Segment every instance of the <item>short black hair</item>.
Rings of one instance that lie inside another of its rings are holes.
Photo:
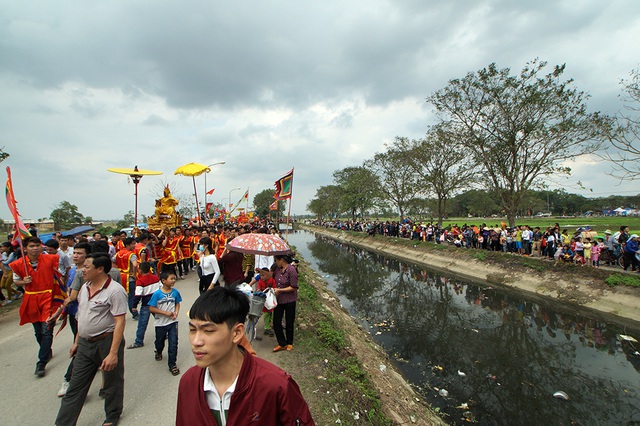
[[[30,236],[32,237],[28,237],[23,240],[23,246],[25,247],[30,244],[36,244],[41,245],[42,243],[42,242],[39,237],[34,236]]]
[[[59,249],[59,242],[56,240],[52,238],[53,239],[49,239],[45,244],[45,246],[56,249],[56,250]]]
[[[80,242],[74,245],[74,250],[77,249],[81,249],[85,250],[85,254],[88,255],[92,253],[92,249],[90,244],[87,242]]]
[[[135,241],[134,238],[130,237],[126,237],[123,242],[125,246],[129,246],[130,245]]]
[[[226,323],[230,329],[238,323],[245,323],[249,309],[249,301],[247,296],[241,292],[220,286],[217,286],[212,289],[205,292],[196,299],[189,311],[189,318],[205,321],[210,321],[217,324]]]
[[[109,246],[107,241],[105,240],[98,240],[92,242],[92,251],[93,253],[102,252],[108,253],[109,251]]]
[[[163,281],[169,278],[170,275],[177,275],[173,272],[171,271],[164,271],[160,273],[159,277],[161,281]]]
[[[142,262],[139,264],[139,268],[140,272],[147,274],[148,273],[151,271],[151,263],[149,262]]]
[[[91,259],[92,263],[95,268],[103,267],[105,275],[111,270],[112,261],[108,253],[100,252],[95,252],[97,253],[92,253],[87,256],[87,259]]]

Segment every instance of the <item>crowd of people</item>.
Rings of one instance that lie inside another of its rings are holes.
[[[420,223],[407,220],[401,222],[395,221],[315,221],[316,225],[337,229],[364,232],[371,236],[381,235],[386,237],[405,238],[412,240],[454,245],[458,247],[471,248],[545,258],[559,262],[569,262],[585,266],[598,268],[602,265],[615,265],[620,257],[625,271],[640,272],[639,252],[639,237],[635,234],[630,235],[628,227],[623,225],[615,233],[607,229],[602,237],[588,228],[579,228],[570,234],[568,229],[562,229],[558,223],[545,229],[523,225],[510,227],[504,222],[490,226],[485,223],[480,225],[466,224],[460,226],[456,224],[443,228],[432,222]]]
[[[249,299],[238,290],[243,283],[262,290],[272,286],[278,302],[273,311],[273,331],[266,327],[265,334],[275,335],[277,342],[273,352],[293,350],[295,314],[298,288],[297,270],[290,255],[266,256],[244,254],[228,249],[227,243],[239,235],[252,232],[278,234],[273,223],[221,224],[215,226],[163,228],[160,232],[136,229],[131,236],[124,232],[115,232],[107,239],[97,231],[93,235],[65,236],[56,233],[49,241],[41,241],[33,227],[34,235],[19,241],[8,241],[2,244],[3,277],[1,293],[4,305],[23,298],[20,308],[20,325],[32,323],[39,348],[35,374],[39,378],[46,376],[46,365],[51,360],[54,326],[68,323],[72,333],[71,359],[58,394],[62,399],[56,425],[71,425],[76,423],[92,381],[98,370],[102,372],[100,395],[105,401],[105,426],[116,425],[122,413],[124,398],[124,349],[142,348],[149,319],[153,314],[155,331],[154,356],[160,362],[166,345],[169,371],[174,377],[181,374],[177,364],[178,342],[178,318],[183,297],[173,285],[191,273],[197,273],[200,296],[189,311],[190,341],[197,364],[182,377],[180,391],[190,395],[199,395],[195,385],[204,383],[206,399],[178,398],[178,424],[211,424],[214,417],[219,425],[235,417],[243,419],[242,404],[226,395],[260,380],[260,400],[281,405],[263,407],[261,419],[273,419],[273,424],[287,423],[314,424],[297,384],[287,375],[275,374],[280,369],[262,361],[252,361],[255,354],[244,333],[244,324],[249,308]],[[125,347],[124,334],[127,312],[137,321],[135,342]],[[211,328],[228,331],[224,340],[208,341]],[[203,423],[193,422],[187,410],[197,406]],[[271,373],[254,374],[249,364],[255,364]],[[278,399],[283,389],[291,400],[284,403]],[[224,359],[214,356],[224,348]],[[228,377],[234,377],[237,383],[227,382]],[[271,383],[261,383],[267,376]]]

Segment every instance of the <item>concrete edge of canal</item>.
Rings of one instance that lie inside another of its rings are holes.
[[[470,255],[453,257],[409,246],[394,244],[385,237],[370,237],[332,229],[299,224],[298,228],[313,232],[352,245],[383,254],[411,263],[417,264],[433,270],[482,284],[525,293],[529,298],[550,302],[557,310],[579,314],[585,313],[603,320],[615,322],[636,331],[640,331],[640,289],[618,287],[611,289],[587,280],[566,277],[557,272],[519,271],[509,270],[496,265],[480,261]]]

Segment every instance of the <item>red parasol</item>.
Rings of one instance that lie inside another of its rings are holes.
[[[291,249],[285,241],[279,237],[269,234],[258,234],[253,233],[249,234],[244,234],[237,237],[227,243],[226,246],[229,250],[248,254],[269,255],[274,255],[287,254],[291,253]]]

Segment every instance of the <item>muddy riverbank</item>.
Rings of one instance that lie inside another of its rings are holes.
[[[523,262],[522,256],[512,255],[513,261],[508,257],[503,261],[496,261],[488,258],[489,253],[481,250],[457,249],[429,243],[411,244],[406,240],[378,236],[372,237],[363,234],[300,224],[300,228],[336,239],[342,242],[384,254],[434,270],[476,282],[508,289],[512,291],[523,292],[534,299],[551,301],[557,308],[579,314],[586,313],[604,320],[618,323],[636,330],[640,330],[640,288],[616,286],[611,288],[604,281],[607,275],[620,271],[611,271],[582,268],[568,268],[561,265],[554,267],[552,262],[535,258],[528,258]]]

